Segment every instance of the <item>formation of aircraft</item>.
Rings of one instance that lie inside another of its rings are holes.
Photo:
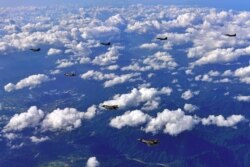
[[[160,143],[158,139],[144,139],[140,138],[137,140],[149,146],[151,146],[156,145]],[[119,109],[119,106],[117,105],[104,105],[106,104],[102,105],[102,107],[108,110],[115,110]],[[69,77],[73,77],[77,76],[75,72],[70,72],[72,73],[64,73],[65,76]],[[110,46],[111,44],[111,42],[100,42],[100,44],[106,46]],[[29,50],[32,50],[30,51],[37,52],[41,50],[42,49],[38,48],[33,48]],[[225,36],[230,37],[236,37],[236,33],[234,34],[224,34]],[[162,40],[166,40],[169,38],[167,37],[158,37],[155,39]]]
[[[30,50],[34,52],[37,52],[41,50],[41,48],[31,48]]]
[[[236,33],[234,34],[225,34],[225,36],[230,37],[236,37]]]
[[[115,110],[119,109],[119,106],[117,105],[102,105],[102,107],[108,110]]]
[[[159,140],[157,139],[142,139],[140,138],[137,140],[149,146],[151,146],[159,144]]]

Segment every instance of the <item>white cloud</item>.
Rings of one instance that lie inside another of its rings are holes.
[[[49,56],[56,55],[62,53],[62,51],[60,49],[50,48],[48,51],[47,55]]]
[[[127,27],[126,31],[129,32],[138,32],[139,34],[143,34],[148,32],[150,31],[159,30],[161,27],[160,23],[158,23],[160,22],[156,20],[152,20],[138,21],[134,21],[134,19],[132,23],[132,20],[127,26]]]
[[[55,75],[60,73],[62,72],[58,69],[54,70],[50,70],[50,74],[53,75]]]
[[[99,26],[94,26],[90,24],[90,25],[84,28],[82,28],[79,30],[83,33],[82,34],[81,36],[85,39],[91,38],[95,38],[98,37],[98,38],[102,37],[106,37],[115,36],[119,35],[120,31],[117,27],[111,26],[103,26],[105,25]]]
[[[230,62],[238,59],[240,56],[245,55],[249,55],[250,53],[250,45],[249,47],[237,49],[231,48],[224,49],[218,48],[220,49],[213,50],[209,52],[195,62],[194,65],[202,65],[206,64],[221,63]]]
[[[120,67],[117,65],[111,65],[106,68],[108,70],[116,70]]]
[[[139,73],[136,73],[132,74],[126,74],[119,76],[116,77],[110,80],[104,82],[104,87],[111,87],[115,85],[124,83],[128,81],[133,81],[133,78],[138,76],[141,74]]]
[[[58,64],[56,68],[65,68],[70,67],[76,64],[77,63],[75,63],[71,61],[66,59],[61,59],[63,60],[58,60],[56,63]]]
[[[18,134],[12,133],[4,133],[4,135],[3,135],[6,139],[11,140],[13,140],[20,137]]]
[[[119,56],[120,55],[119,50],[123,49],[123,47],[117,46],[113,46],[107,49],[109,50],[104,54],[102,54],[94,58],[95,59],[91,62],[94,64],[97,65],[106,66],[104,65],[109,65],[114,63],[118,60]]]
[[[145,43],[139,46],[141,47],[139,48],[144,49],[149,49],[150,50],[158,48],[158,44],[154,43]]]
[[[131,62],[133,63],[128,66],[124,67],[122,67],[123,72],[124,71],[130,70],[135,71],[145,71],[154,70],[169,69],[171,70],[176,68],[178,65],[174,60],[170,54],[166,52],[161,52],[159,51],[154,54],[150,56],[145,57],[144,59],[140,59],[137,61]],[[140,62],[144,65],[141,65],[137,62]]]
[[[110,87],[115,85],[124,83],[128,81],[130,82],[135,80],[134,76],[135,77],[136,77],[140,75],[140,73],[138,73],[124,74],[119,76],[114,74],[115,73],[104,74],[100,72],[92,70],[89,71],[81,75],[81,78],[84,79],[88,79],[88,80],[92,79],[101,81],[102,80],[106,80],[103,85],[105,86],[103,87]]]
[[[134,88],[130,93],[124,94],[118,95],[120,94],[115,95],[113,98],[113,100],[111,100],[103,102],[103,104],[112,105],[117,105],[122,108],[124,108],[130,106],[137,106],[142,102],[144,102],[152,99],[157,94],[157,90],[154,88],[142,88],[138,89]]]
[[[96,167],[100,166],[100,164],[96,157],[90,157],[87,162],[86,165],[86,167]]]
[[[84,114],[83,117],[85,119],[92,119],[97,113],[97,109],[96,105],[91,105],[93,106],[90,106]]]
[[[111,119],[109,125],[115,128],[120,129],[125,126],[130,126],[134,127],[142,124],[146,122],[149,118],[149,116],[148,115],[143,113],[142,111],[138,110],[134,110],[132,111],[128,111],[123,114],[123,115],[115,117],[116,118]]]
[[[239,96],[235,96],[234,98],[239,101],[248,102],[250,102],[250,96],[238,95]]]
[[[91,62],[91,59],[88,57],[81,57],[79,61],[80,64],[86,64]]]
[[[3,130],[4,132],[15,131],[20,131],[26,128],[34,127],[38,126],[40,122],[44,117],[44,112],[36,107],[37,106],[33,106],[29,108],[28,111],[20,114],[16,114],[12,117],[8,123],[4,128]]]
[[[198,109],[200,109],[195,105],[194,105],[186,103],[184,106],[184,110],[189,112],[193,112],[197,110]]]
[[[132,106],[137,106],[141,103],[151,101],[159,95],[162,94],[170,95],[171,91],[172,92],[170,88],[166,87],[165,87],[160,90],[158,90],[154,88],[147,88],[143,87],[138,89],[136,88],[132,89],[130,93],[124,94],[118,94],[114,96],[112,100],[104,101],[103,104],[110,105],[117,105],[121,108],[124,108]]]
[[[185,99],[183,100],[188,100],[192,98],[194,95],[192,91],[190,90],[186,90],[188,91],[183,92],[181,96],[181,98]]]
[[[150,66],[141,66],[137,63],[133,63],[128,66],[124,67],[121,68],[122,71],[148,71],[152,69]]]
[[[249,66],[240,68],[235,71],[234,74],[236,77],[239,77],[241,82],[248,84],[250,84],[250,64]]]
[[[83,79],[88,79],[101,80],[112,79],[116,77],[118,76],[113,73],[108,74],[104,74],[100,72],[92,70],[91,70],[81,75],[82,80]]]
[[[97,113],[97,108],[94,104],[93,106],[89,107],[86,112],[81,112],[75,109],[76,108],[71,108],[57,109],[51,112],[46,114],[35,106],[30,107],[27,112],[26,112],[19,114],[15,114],[9,121],[7,125],[3,128],[2,132],[6,133],[4,134],[10,134],[6,132],[8,132],[21,131],[26,128],[36,128],[36,130],[41,130],[41,132],[50,131],[70,131],[81,126],[82,120],[87,119],[85,120],[92,119]],[[48,138],[39,138],[33,137],[29,139],[33,140],[31,141],[38,142],[46,139]]]
[[[107,25],[118,26],[116,25],[121,25],[126,24],[123,22],[125,22],[124,18],[119,14],[115,14],[117,15],[114,15],[110,17],[105,21]]]
[[[172,88],[168,87],[163,87],[160,91],[160,93],[168,95],[168,96],[171,95],[172,91],[173,92]]]
[[[160,99],[158,98],[153,99],[155,100],[148,101],[143,105],[142,110],[147,111],[149,111],[157,109],[159,107],[160,101],[159,103]]]
[[[81,126],[82,120],[83,119],[92,119],[96,112],[96,108],[93,106],[91,107],[90,107],[86,113],[82,112],[79,111],[74,108],[71,108],[57,109],[46,115],[46,116],[42,122],[41,125],[42,130],[45,131],[71,131]]]
[[[50,139],[48,136],[42,137],[39,138],[35,136],[31,136],[30,139],[33,143],[40,143],[46,141]]]
[[[172,135],[177,135],[182,132],[187,130],[191,130],[194,126],[195,124],[199,123],[199,122],[198,118],[191,116],[187,115],[180,109],[172,111],[166,109],[162,112],[158,113],[156,117],[151,119],[146,126],[144,130],[147,132],[156,133],[162,130],[166,133]]]
[[[5,91],[10,92],[16,90],[22,89],[26,87],[29,87],[30,89],[35,87],[43,83],[43,82],[47,82],[53,80],[54,78],[52,79],[47,76],[48,75],[40,74],[35,74],[37,75],[32,75],[19,81],[17,84],[10,83],[4,86]]]
[[[205,118],[201,119],[203,125],[215,125],[221,127],[232,127],[239,123],[240,122],[244,121],[245,119],[245,117],[241,115],[232,115],[226,118],[225,118],[221,115],[217,116],[212,115],[208,116],[208,118]]]
[[[166,52],[158,52],[156,53],[152,56],[146,57],[143,61],[143,63],[151,67],[152,69],[157,70],[167,68],[172,69],[178,66],[177,65],[177,64],[171,56],[172,55],[170,55]]]

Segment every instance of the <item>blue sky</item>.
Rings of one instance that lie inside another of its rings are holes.
[[[126,2],[119,0],[90,0],[92,1],[86,0],[71,0],[70,2],[66,0],[42,0],[44,1],[30,0],[23,1],[17,0],[9,0],[7,1],[2,1],[0,2],[0,6],[4,7],[9,6],[19,6],[34,5],[38,6],[43,5],[56,5],[61,4],[59,5],[66,4],[81,4],[85,6],[98,5],[112,5],[112,6],[132,4],[136,3],[149,4],[159,4],[174,5],[197,6],[214,7],[224,9],[247,10],[250,10],[250,2],[247,0],[236,1],[220,0],[221,1],[215,0],[208,0],[210,1],[204,0],[167,0],[169,1],[163,0],[127,0]]]

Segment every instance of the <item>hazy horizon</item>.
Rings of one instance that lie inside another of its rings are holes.
[[[14,0],[7,0],[9,1],[0,2],[0,7],[6,7],[27,6],[44,6],[65,5],[72,5],[93,6],[125,6],[134,4],[155,5],[176,5],[187,6],[208,7],[212,7],[222,9],[244,10],[249,10],[250,8],[250,2],[246,0],[243,0],[239,2],[233,1],[229,2],[225,0],[221,0],[218,4],[218,1],[214,0],[209,1],[201,0],[200,1],[194,0],[170,0],[166,2],[167,1],[161,0],[129,0],[125,2],[124,1],[108,0],[95,0],[91,1],[83,0],[73,0],[69,2],[65,0],[45,0],[41,1],[31,0],[22,1]]]

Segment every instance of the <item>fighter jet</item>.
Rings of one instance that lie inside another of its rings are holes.
[[[102,105],[102,107],[108,110],[117,110],[119,108],[118,105]]]
[[[100,42],[100,44],[106,46],[110,46],[111,44],[111,42],[106,42],[108,43],[104,42]]]
[[[152,146],[158,144],[159,144],[159,140],[155,139],[142,139],[140,138],[137,140],[143,143],[149,145],[147,146]]]
[[[230,37],[236,37],[236,33],[234,34],[225,34],[225,36]]]
[[[40,48],[31,48],[30,50],[34,52],[37,52],[41,50]]]
[[[155,39],[163,40],[167,40],[169,38],[167,37],[158,37]]]
[[[76,73],[74,72],[70,72],[72,73],[64,73],[65,76],[70,77],[75,77],[76,75]]]

